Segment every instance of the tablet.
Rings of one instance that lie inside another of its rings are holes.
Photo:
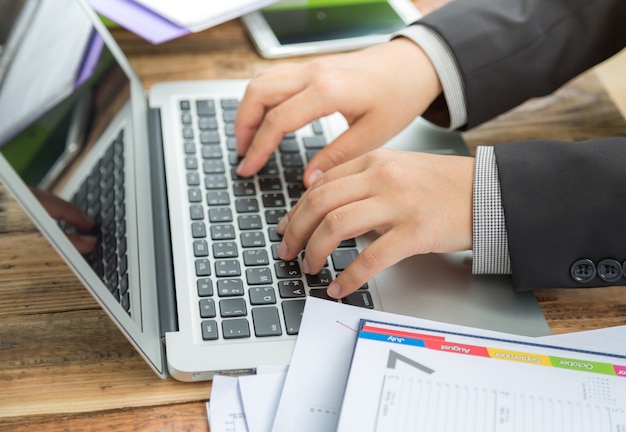
[[[410,0],[287,0],[243,16],[242,21],[260,55],[266,58],[275,58],[354,50],[371,45],[388,41],[391,34],[420,18],[421,14]]]

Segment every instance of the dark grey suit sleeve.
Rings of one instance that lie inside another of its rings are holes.
[[[484,122],[516,106],[530,98],[549,94],[575,76],[619,51],[626,43],[626,0],[457,0],[424,17],[420,22],[436,31],[449,46],[453,53],[462,76],[467,106],[467,127],[472,127]]]
[[[500,180],[513,278],[516,289],[522,290],[555,287],[583,287],[617,285],[626,285],[624,266],[626,262],[626,136],[575,143],[547,141],[533,141],[495,145],[496,161]]]
[[[626,284],[626,137],[579,143],[537,141],[496,145],[495,151],[508,239],[512,273],[516,289],[522,290],[555,287],[584,287]],[[575,76],[614,54],[626,45],[626,0],[457,0],[420,20],[441,35],[452,51],[462,76],[467,106],[468,127],[475,126],[531,98],[548,94]]]

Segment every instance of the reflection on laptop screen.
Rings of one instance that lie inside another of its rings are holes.
[[[122,136],[116,136],[110,143],[111,149],[95,148],[97,140],[128,105],[130,97],[129,81],[76,1],[69,0],[64,8],[58,8],[57,1],[42,2],[8,68],[0,93],[0,151],[28,186],[59,195],[72,202],[98,222],[97,234],[101,244],[86,258],[100,278],[121,302],[130,301],[118,287],[126,282],[124,272],[117,269],[121,256],[116,252],[114,257],[104,249],[104,241],[111,243],[123,242],[123,235],[115,225],[123,209],[123,172]],[[54,20],[49,15],[51,6],[64,12]],[[73,229],[60,220],[60,226],[69,231]]]

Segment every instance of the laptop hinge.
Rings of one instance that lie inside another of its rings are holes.
[[[158,299],[161,328],[161,336],[164,337],[165,333],[178,330],[178,326],[176,301],[172,259],[170,229],[164,161],[160,109],[149,109],[148,128],[150,151],[150,166],[152,189],[153,218],[155,250],[160,252],[156,254],[157,285]]]

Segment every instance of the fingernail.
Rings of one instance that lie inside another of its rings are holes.
[[[302,271],[306,274],[310,274],[310,266],[305,258],[302,262]]]
[[[313,170],[315,171],[312,171],[308,178],[308,182],[310,186],[312,184],[323,175],[323,173],[321,170],[317,169]]]
[[[236,172],[239,175],[241,175],[241,171],[242,173],[246,167],[247,163],[245,156],[239,163],[237,167]]]
[[[282,241],[279,246],[278,250],[278,254],[281,259],[288,259],[289,253],[288,247],[284,241]]]
[[[341,292],[341,288],[338,282],[334,281],[328,286],[327,291],[328,295],[334,298],[339,298],[340,292]]]
[[[284,234],[289,222],[289,219],[287,214],[285,214],[279,221],[277,228],[278,233],[283,234]]]

